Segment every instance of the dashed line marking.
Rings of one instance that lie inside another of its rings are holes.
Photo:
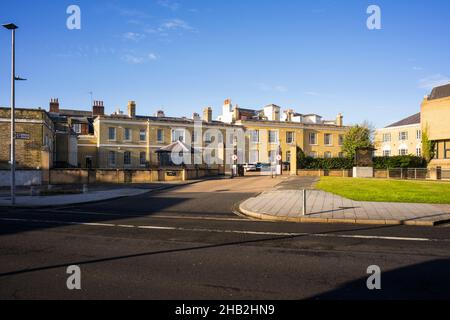
[[[450,242],[450,239],[413,238],[405,237],[381,236],[353,235],[330,234],[318,233],[296,233],[274,232],[249,231],[243,230],[233,230],[211,229],[193,228],[171,227],[144,225],[126,225],[102,223],[76,222],[65,221],[45,220],[28,219],[8,218],[0,218],[0,221],[35,223],[53,224],[62,225],[92,226],[101,227],[128,228],[134,228],[148,230],[176,231],[193,232],[216,233],[242,234],[255,235],[289,237],[301,237],[299,236],[312,237],[343,238],[352,239],[381,240],[407,241],[414,242]]]

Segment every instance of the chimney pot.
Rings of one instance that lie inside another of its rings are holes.
[[[103,101],[94,100],[92,110],[93,116],[103,116],[105,113],[105,109],[103,103]]]
[[[134,101],[129,101],[128,104],[128,115],[130,118],[134,118],[136,115],[136,102]]]
[[[49,106],[51,108],[49,108],[51,113],[59,113],[59,101],[57,99],[53,98],[51,98]]]
[[[207,123],[212,122],[212,114],[213,112],[211,107],[208,107],[204,109],[203,114],[203,121],[207,122],[209,122]]]

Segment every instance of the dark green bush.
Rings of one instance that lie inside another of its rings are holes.
[[[298,169],[307,169],[316,170],[320,169],[325,170],[333,170],[352,169],[354,166],[354,160],[349,158],[314,158],[302,156],[298,158]],[[423,158],[409,155],[407,156],[383,157],[374,157],[374,169],[407,168],[427,168],[427,163]]]
[[[300,160],[298,165],[299,169],[317,169],[332,170],[345,169],[349,169],[353,168],[354,160],[347,158],[319,158],[305,157]]]
[[[409,168],[426,168],[427,164],[426,160],[420,157],[410,155],[405,156],[383,157],[374,157],[374,169]]]

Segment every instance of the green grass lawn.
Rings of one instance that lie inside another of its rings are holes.
[[[346,178],[322,177],[317,186],[318,189],[348,198],[357,201],[390,202],[417,203],[442,204],[450,204],[450,183],[446,182],[422,181],[389,180],[375,179],[362,179]]]

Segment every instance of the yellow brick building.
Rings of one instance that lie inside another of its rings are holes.
[[[375,146],[376,150],[375,155],[380,157],[383,156],[387,157],[403,155],[407,155],[422,156],[422,137],[421,116],[420,112],[390,125],[384,128],[375,130]]]
[[[343,139],[348,128],[342,125],[342,118],[340,114],[336,121],[321,121],[317,115],[306,115],[304,121],[298,122],[278,119],[276,114],[274,120],[262,119],[240,119],[231,123],[212,120],[212,108],[205,108],[202,119],[197,113],[190,118],[178,118],[166,117],[162,111],[158,111],[155,116],[136,116],[136,103],[130,100],[126,114],[119,112],[109,116],[103,115],[97,116],[94,121],[94,135],[80,135],[78,143],[78,161],[81,167],[104,168],[128,168],[133,169],[155,167],[160,165],[157,151],[177,141],[181,141],[200,151],[202,163],[210,164],[210,159],[214,157],[222,164],[229,165],[233,163],[232,156],[236,147],[239,155],[238,163],[274,163],[279,149],[282,153],[283,162],[291,162],[292,154],[297,148],[301,148],[307,156],[318,157],[343,157],[342,148]],[[241,137],[240,142],[236,142],[236,137]]]
[[[142,116],[136,116],[136,103],[132,101],[128,105],[128,114],[116,113],[109,116],[104,115],[96,117],[94,121],[94,135],[80,135],[78,143],[78,161],[81,167],[106,168],[144,169],[159,166],[157,151],[177,141],[188,143],[202,151],[213,141],[214,132],[210,133],[212,139],[208,138],[209,130],[218,130],[218,157],[224,160],[225,148],[224,138],[227,130],[234,128],[234,126],[212,121],[212,111],[209,107],[205,110],[204,121],[196,113],[191,119],[166,117],[161,110],[154,117]],[[199,132],[195,128],[201,126],[203,132]]]
[[[344,136],[348,128],[343,126],[318,124],[301,124],[292,122],[268,121],[249,121],[245,120],[236,122],[236,125],[243,127],[247,131],[249,136],[248,145],[249,154],[247,162],[252,163],[269,163],[274,162],[279,146],[281,149],[283,162],[291,162],[292,156],[293,148],[300,148],[308,156],[316,158],[325,158],[344,157],[342,151],[342,147]]]
[[[440,167],[443,169],[450,169],[450,84],[434,88],[430,95],[425,97],[421,106],[422,128],[423,132],[427,132],[429,139],[436,143],[436,148],[435,157],[430,164],[430,168]]]
[[[45,110],[37,109],[26,109],[20,108],[15,110],[16,134],[16,163],[17,169],[50,169],[53,165],[54,137],[54,125],[48,114]],[[9,169],[10,155],[10,141],[11,133],[10,119],[11,113],[9,108],[2,108],[0,110],[0,169]]]

